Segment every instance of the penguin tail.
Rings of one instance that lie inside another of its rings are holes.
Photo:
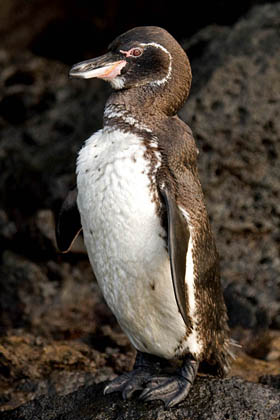
[[[241,347],[235,340],[231,339],[226,339],[223,346],[221,350],[213,352],[211,356],[208,359],[201,362],[200,365],[199,371],[210,375],[217,376],[222,378],[226,376],[230,370],[232,363],[236,358],[239,351]]]

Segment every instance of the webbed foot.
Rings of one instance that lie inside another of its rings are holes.
[[[108,394],[114,392],[122,392],[122,396],[125,400],[131,398],[134,392],[142,390],[145,388],[145,384],[158,372],[155,355],[153,356],[139,352],[137,354],[133,370],[129,372],[123,374],[113,380],[106,386],[104,390],[104,394]]]
[[[186,398],[195,379],[197,372],[199,363],[191,358],[186,358],[183,365],[176,375],[170,376],[166,375],[162,375],[154,376],[146,382],[145,388],[141,394],[139,398],[143,399],[144,401],[148,401],[158,399],[164,402],[165,407],[171,407],[177,404]]]

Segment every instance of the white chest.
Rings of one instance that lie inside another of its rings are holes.
[[[87,140],[85,147],[80,152],[77,165],[78,204],[81,215],[86,241],[98,247],[95,251],[95,262],[104,260],[104,252],[111,259],[129,258],[131,262],[138,262],[140,253],[142,259],[150,258],[150,254],[156,244],[146,240],[154,232],[163,234],[156,212],[155,204],[152,200],[151,187],[151,174],[149,162],[144,156],[146,150],[141,139],[134,135],[118,131],[108,132],[101,130]]]
[[[153,175],[149,162],[145,157],[146,148],[140,138],[133,134],[124,133],[119,131],[107,132],[103,130],[98,132],[88,139],[78,158],[77,167],[78,204],[81,217],[85,242],[93,269],[106,301],[136,348],[142,351],[147,351],[168,358],[174,356],[174,349],[185,334],[185,327],[175,300],[171,276],[169,259],[164,238],[165,233],[156,214],[156,204],[152,201],[151,182]]]

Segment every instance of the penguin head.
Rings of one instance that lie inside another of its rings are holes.
[[[110,82],[114,90],[121,90],[145,87],[145,94],[162,94],[163,97],[170,96],[173,104],[171,108],[175,111],[179,108],[187,97],[189,92],[191,81],[191,70],[189,61],[183,49],[171,35],[165,30],[161,28],[152,26],[137,27],[126,32],[118,37],[109,45],[107,53],[100,57],[88,60],[75,64],[71,69],[69,73],[71,77],[85,78],[100,78]]]

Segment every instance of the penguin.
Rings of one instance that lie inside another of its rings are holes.
[[[117,37],[108,47],[108,52],[100,57],[80,62],[71,68],[69,77],[82,79],[99,78],[110,83],[113,89],[105,105],[103,127],[86,140],[77,157],[77,188],[71,191],[62,207],[56,229],[58,246],[62,252],[67,252],[78,233],[82,230],[85,244],[93,271],[106,302],[136,350],[136,357],[133,370],[114,379],[104,388],[104,393],[121,392],[124,399],[130,399],[136,391],[143,401],[159,399],[168,407],[172,407],[186,398],[198,372],[199,365],[207,364],[214,373],[222,377],[228,372],[233,356],[227,313],[220,280],[219,259],[207,212],[197,167],[198,150],[190,128],[176,115],[189,95],[192,75],[188,57],[177,41],[163,27],[143,26],[132,29]],[[164,365],[178,359],[178,367],[172,372],[166,372]]]

